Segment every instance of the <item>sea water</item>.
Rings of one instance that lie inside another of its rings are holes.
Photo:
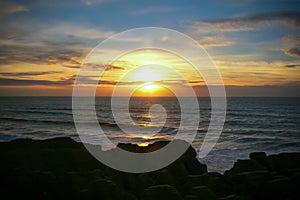
[[[274,154],[282,152],[300,152],[300,98],[242,97],[229,97],[227,100],[227,110],[226,119],[221,136],[211,152],[204,158],[199,161],[207,164],[209,171],[223,172],[231,167],[236,160],[248,158],[250,152],[263,151],[269,154]],[[125,133],[116,122],[111,107],[111,99],[108,97],[95,97],[95,109],[97,118],[100,126],[110,140],[114,143],[133,143],[140,144],[145,142],[150,143],[161,140],[172,140],[177,133],[179,127],[183,128],[186,132],[196,132],[197,134],[192,145],[197,152],[200,148],[208,127],[210,120],[211,103],[210,98],[202,97],[198,98],[200,113],[200,119],[199,126],[195,128],[187,124],[182,126],[180,104],[176,97],[135,97],[130,99],[129,106],[129,112],[135,126],[143,127],[147,129],[155,127],[160,131],[154,134],[148,135],[142,132],[133,134],[129,134]],[[76,131],[73,119],[72,108],[72,97],[0,97],[0,141],[10,141],[21,138],[42,139],[46,139],[58,137],[70,137],[79,142],[80,140]],[[149,115],[149,108],[156,104],[163,106],[166,111],[166,120],[163,125],[155,123],[155,117],[161,117],[155,115],[155,112]],[[92,136],[87,140],[91,143],[97,143],[95,137]],[[122,97],[120,97],[120,101],[122,104]],[[190,97],[186,97],[187,102]]]

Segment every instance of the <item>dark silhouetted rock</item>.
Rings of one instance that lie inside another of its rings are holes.
[[[142,199],[149,200],[157,199],[158,200],[172,199],[173,200],[181,200],[182,198],[178,192],[175,188],[169,185],[155,185],[157,186],[152,186],[146,189],[143,196],[142,195]]]
[[[191,194],[193,196],[197,196],[199,200],[200,199],[213,200],[217,199],[217,197],[208,187],[204,186],[195,186],[191,188],[189,194]]]
[[[268,156],[262,152],[250,153],[250,159],[237,161],[232,169],[227,171],[222,175],[218,173],[208,173],[206,166],[198,162],[195,150],[191,147],[177,160],[165,168],[150,173],[126,173],[114,170],[102,164],[89,154],[83,145],[75,142],[69,138],[58,138],[50,140],[36,141],[26,139],[0,143],[0,156],[1,162],[0,169],[1,199],[120,199],[125,200],[148,199],[228,199],[299,199],[300,195],[299,187],[300,183],[300,153],[286,153]],[[129,151],[146,153],[157,150],[167,145],[169,141],[163,141],[152,144],[147,147],[140,147],[130,144],[121,144],[118,146]]]

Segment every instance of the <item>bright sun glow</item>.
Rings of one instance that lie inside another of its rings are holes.
[[[142,142],[144,143],[138,143],[138,146],[141,147],[146,147],[150,144],[146,142]]]
[[[140,67],[138,70],[133,73],[131,77],[131,81],[142,81],[149,82],[163,80],[163,71],[156,68],[146,67]]]
[[[99,93],[104,93],[104,88],[111,87],[113,91],[115,87],[119,87],[119,91],[118,95],[123,96],[132,95],[127,92],[127,90],[134,91],[133,96],[149,97],[164,96],[174,96],[173,90],[176,89],[184,94],[185,90],[185,86],[184,81],[195,80],[199,80],[197,72],[191,65],[181,58],[174,54],[159,50],[140,50],[131,52],[119,58],[110,64],[112,67],[105,71],[102,76],[105,81],[101,84],[102,90],[99,89]],[[116,86],[112,86],[108,83],[120,83]],[[108,84],[105,84],[106,81]]]
[[[158,88],[160,87],[156,84],[153,84],[150,82],[146,83],[142,88],[144,90],[153,90]]]

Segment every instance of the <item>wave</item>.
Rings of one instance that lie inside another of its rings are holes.
[[[38,123],[57,124],[61,124],[70,125],[74,125],[73,117],[71,120],[67,121],[53,120],[35,119],[14,118],[12,117],[0,117],[0,120],[5,121],[21,122],[28,123]],[[120,130],[119,125],[115,123],[99,121],[99,125],[104,127],[105,128],[113,128],[119,130]],[[177,128],[170,127],[166,126],[163,126],[159,132],[160,133],[175,133],[177,130]],[[89,124],[92,122],[81,122],[84,124]],[[152,126],[152,128],[154,127],[156,126]],[[127,124],[122,124],[125,125]]]
[[[0,117],[0,120],[9,121],[24,122],[32,122],[47,123],[53,123],[58,124],[56,123],[63,124],[74,124],[74,122],[72,121],[65,121],[51,120],[47,120],[31,119],[18,118],[6,117]]]
[[[71,113],[72,110],[69,111],[71,112],[61,112],[61,110],[58,110],[56,109],[52,111],[40,110],[4,110],[4,112],[11,113],[21,113],[25,114],[29,113],[34,114],[45,114],[62,115],[60,114],[67,115],[72,115],[72,111]]]
[[[24,135],[18,135],[10,134],[0,133],[0,142],[4,142],[11,141],[18,139],[23,139],[28,138]]]

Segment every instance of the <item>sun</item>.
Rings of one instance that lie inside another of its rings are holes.
[[[151,97],[156,96],[160,96],[164,94],[165,94],[164,86],[156,83],[154,82],[147,82],[137,87],[133,95],[134,96]]]
[[[163,80],[165,78],[164,75],[164,71],[158,67],[156,66],[140,66],[142,67],[138,67],[132,74],[130,78],[131,81],[139,81],[150,82]]]
[[[136,144],[140,147],[145,147],[149,146],[149,143],[145,142],[140,143]]]
[[[142,89],[148,91],[154,90],[159,88],[159,85],[155,84],[154,84],[151,82],[147,82],[146,85],[145,83],[143,87],[142,85]]]
[[[103,80],[97,93],[108,93],[108,95],[117,94],[113,91],[118,91],[118,96],[125,96],[150,97],[175,96],[174,90],[176,91],[184,96],[186,95],[186,86],[190,84],[190,81],[197,80],[195,84],[198,84],[198,73],[191,64],[177,55],[172,53],[160,50],[147,49],[145,50],[139,50],[128,53],[120,57],[111,63],[110,64],[111,68],[104,70],[106,71],[102,74]],[[109,94],[110,90],[112,94]]]
[[[147,82],[141,86],[138,90],[142,93],[148,95],[146,96],[151,95],[152,95],[158,92],[162,89],[162,86],[158,84],[156,84],[152,82]]]

